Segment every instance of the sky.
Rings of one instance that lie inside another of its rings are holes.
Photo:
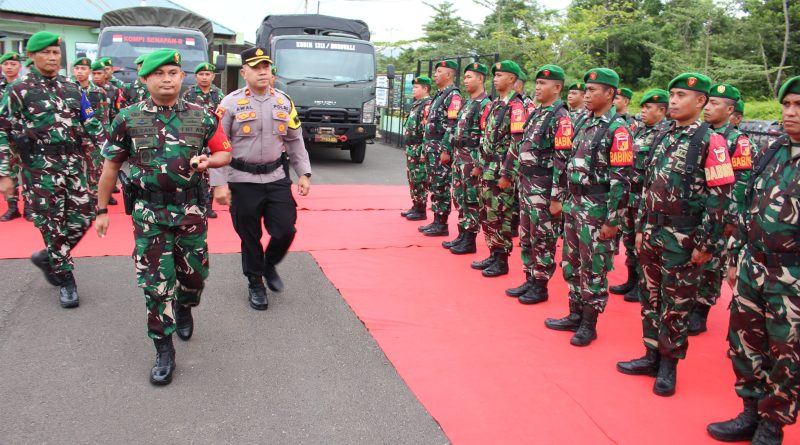
[[[306,3],[308,8],[308,13],[316,13],[318,2],[320,14],[363,20],[370,26],[373,41],[392,41],[417,39],[423,35],[422,26],[429,21],[433,10],[424,4],[422,0],[319,0],[234,0],[229,3],[224,0],[172,0],[237,32],[243,32],[247,42],[254,42],[256,30],[267,15],[274,14],[301,14],[306,12]],[[473,23],[481,23],[490,10],[470,0],[451,0],[459,16]],[[564,8],[569,4],[569,0],[540,0],[541,4],[551,8]],[[427,3],[439,4],[439,0],[431,0]]]

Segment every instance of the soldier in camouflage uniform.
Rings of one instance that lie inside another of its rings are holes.
[[[745,211],[740,214],[736,232],[729,245],[728,266],[728,279],[735,292],[730,307],[729,352],[736,380],[735,387],[737,395],[743,399],[744,410],[735,418],[728,421],[710,424],[707,429],[711,436],[722,441],[750,440],[757,445],[777,445],[783,442],[783,426],[796,423],[800,387],[800,268],[800,76],[787,80],[779,91],[785,134],[758,158],[746,191]]]
[[[412,93],[414,101],[410,108],[409,115],[405,124],[406,161],[406,169],[412,203],[412,207],[408,211],[401,212],[401,216],[411,221],[427,219],[426,209],[427,203],[427,183],[428,179],[427,170],[427,164],[424,159],[425,147],[423,143],[423,138],[431,101],[430,92],[432,83],[431,79],[425,76],[420,76],[413,79],[412,84]]]
[[[736,179],[729,201],[729,207],[724,217],[725,228],[724,235],[726,239],[733,234],[738,217],[744,210],[744,196],[752,168],[752,144],[747,136],[732,126],[729,122],[740,96],[739,90],[728,84],[719,84],[711,86],[709,102],[704,109],[704,120],[711,125],[713,129],[725,139]],[[688,335],[697,335],[707,330],[706,324],[709,311],[719,298],[724,273],[723,268],[726,254],[723,245],[705,265],[698,288],[698,298],[689,315],[688,324]]]
[[[7,88],[19,79],[19,72],[22,66],[19,53],[13,52],[9,52],[0,56],[0,66],[2,69],[2,76],[0,76],[0,100],[1,100]],[[19,210],[18,202],[19,192],[15,186],[14,191],[6,197],[8,207],[7,212],[0,217],[0,221],[9,221],[22,216]],[[10,167],[11,175],[12,180],[16,183],[18,179],[19,166],[17,159],[12,159]],[[24,198],[24,210],[25,216],[28,221],[32,221],[32,212],[28,200]]]
[[[0,192],[6,195],[14,189],[10,177],[10,159],[19,155],[22,161],[22,173],[31,195],[35,225],[41,233],[47,249],[34,253],[31,259],[43,272],[50,283],[59,287],[59,302],[64,308],[78,307],[79,299],[73,273],[74,265],[70,252],[83,237],[91,223],[94,213],[87,187],[84,159],[85,145],[102,136],[104,131],[100,121],[93,118],[88,105],[83,106],[78,86],[58,74],[61,57],[60,36],[47,32],[38,32],[29,39],[26,49],[29,57],[35,60],[36,68],[8,89],[0,107],[10,123],[0,134]],[[9,139],[14,139],[15,145],[9,145]]]
[[[109,122],[113,122],[121,108],[122,98],[122,93],[118,88],[108,81],[106,73],[106,68],[104,60],[108,60],[108,58],[104,58],[93,62],[91,66],[92,72],[92,83],[97,86],[105,90],[106,93],[109,100]]]
[[[587,113],[584,103],[584,98],[586,85],[581,82],[575,82],[577,83],[570,84],[567,90],[568,91],[567,98],[567,104],[569,108],[570,116],[573,125],[577,125],[579,122]]]
[[[103,66],[103,70],[105,74],[106,78],[106,82],[112,85],[122,94],[122,98],[123,102],[120,104],[119,109],[123,108],[128,105],[124,101],[125,99],[124,94],[129,85],[114,76],[114,67],[112,59],[108,57],[104,57],[99,59]]]
[[[472,174],[481,178],[481,224],[491,256],[483,260],[470,263],[473,269],[482,270],[482,275],[490,278],[508,274],[508,257],[512,249],[512,221],[515,198],[511,181],[503,181],[501,170],[511,147],[521,142],[527,115],[523,101],[513,89],[514,82],[523,74],[516,62],[506,60],[495,64],[492,68],[493,82],[498,96],[486,110],[481,119],[483,134],[480,152],[480,162]]]
[[[135,243],[134,256],[137,272],[137,283],[144,291],[147,310],[148,336],[154,340],[157,352],[156,361],[150,376],[151,384],[169,385],[175,365],[175,351],[171,336],[176,330],[180,339],[189,340],[193,331],[191,308],[198,305],[208,273],[207,224],[204,196],[206,192],[200,185],[206,168],[223,167],[229,163],[231,146],[214,115],[203,107],[180,100],[180,86],[185,75],[180,68],[181,55],[172,49],[156,50],[146,57],[139,73],[145,80],[151,93],[151,98],[122,110],[112,124],[112,131],[102,153],[106,160],[101,180],[96,228],[101,237],[105,235],[109,224],[106,205],[122,164],[127,161],[130,165],[130,190],[134,200],[132,217]],[[171,303],[175,321],[166,310]]]
[[[546,319],[545,324],[549,329],[575,331],[569,343],[575,346],[587,346],[597,338],[596,325],[598,316],[605,308],[608,297],[607,272],[611,269],[617,233],[625,218],[629,188],[628,171],[634,161],[630,133],[624,120],[617,115],[613,101],[619,81],[618,73],[606,68],[593,68],[584,75],[586,108],[590,112],[576,127],[570,157],[566,171],[569,205],[564,217],[563,272],[569,288],[569,315],[561,319]]]
[[[429,191],[431,195],[431,207],[434,214],[434,220],[431,224],[418,227],[425,236],[445,236],[449,235],[447,220],[451,209],[451,160],[449,154],[443,150],[443,139],[451,127],[455,125],[462,102],[459,90],[454,81],[458,68],[456,63],[450,60],[438,62],[434,76],[434,80],[439,90],[433,98],[431,104],[424,138],[425,152],[428,168],[428,177]]]
[[[128,86],[125,94],[128,105],[131,105],[145,100],[149,98],[150,94],[145,83],[143,82],[141,78],[137,77],[135,81]],[[146,55],[142,55],[137,58],[134,63],[137,65],[137,71],[141,69],[142,63]]]
[[[617,364],[618,371],[626,374],[657,376],[652,392],[662,397],[675,394],[678,360],[685,358],[688,346],[687,319],[697,297],[697,290],[703,266],[724,242],[722,236],[723,218],[734,175],[724,139],[699,121],[700,113],[707,102],[711,81],[706,75],[684,72],[669,83],[670,100],[669,104],[670,116],[674,121],[650,148],[652,161],[646,171],[637,224],[636,244],[648,288],[647,298],[642,298],[643,339],[646,349],[645,357]]]
[[[744,111],[745,105],[744,101],[740,98],[736,103],[733,113],[730,120],[730,124],[735,128],[738,129],[744,116]],[[756,146],[753,147],[756,148]]]
[[[458,213],[458,237],[451,241],[446,241],[441,244],[455,254],[465,254],[477,252],[475,241],[480,228],[480,203],[478,193],[479,181],[477,177],[472,175],[472,171],[478,163],[482,131],[480,125],[480,119],[490,102],[484,88],[485,79],[488,74],[488,68],[481,63],[473,62],[464,69],[464,84],[469,96],[460,111],[456,125],[452,127],[443,140],[445,149],[453,159],[452,189],[453,201]]]
[[[641,297],[647,292],[646,285],[635,245],[636,220],[640,203],[646,169],[650,162],[651,147],[659,131],[666,123],[665,118],[668,105],[669,93],[660,89],[655,89],[646,92],[640,101],[642,121],[633,134],[634,148],[634,165],[631,170],[630,181],[630,194],[625,222],[621,228],[623,244],[626,250],[626,265],[629,270],[629,280],[631,276],[630,268],[635,268],[634,274],[636,281],[635,285],[624,294],[624,300],[630,302],[639,302]],[[615,293],[615,288],[611,287],[610,292]]]
[[[73,77],[78,85],[82,95],[88,100],[94,113],[95,118],[101,122],[106,130],[110,129],[110,124],[108,114],[109,103],[105,90],[92,84],[89,80],[92,61],[88,58],[84,57],[76,60],[73,66]],[[93,208],[96,203],[97,195],[97,186],[103,166],[103,158],[100,152],[102,146],[105,142],[105,136],[97,139],[97,146],[93,143],[86,145],[89,150],[86,154],[87,172],[87,179],[89,191],[92,198]]]
[[[549,296],[547,286],[556,269],[555,255],[556,243],[561,225],[560,217],[561,210],[560,205],[564,200],[563,189],[558,183],[565,168],[572,144],[573,128],[566,105],[559,99],[564,85],[565,73],[560,67],[553,65],[544,65],[536,72],[536,101],[541,104],[528,118],[521,143],[512,145],[505,160],[501,175],[508,181],[517,181],[521,214],[520,237],[521,254],[526,281],[519,287],[506,290],[506,295],[518,298],[521,304],[536,304],[547,300]]]

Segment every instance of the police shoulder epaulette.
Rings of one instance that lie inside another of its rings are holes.
[[[286,97],[286,100],[287,98],[289,102],[293,104],[293,101],[289,95],[285,92],[276,88],[274,88],[274,91]]]

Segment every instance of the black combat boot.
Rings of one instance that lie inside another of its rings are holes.
[[[61,283],[59,293],[59,301],[62,308],[74,308],[79,306],[79,297],[75,280],[72,272],[68,272],[59,276]]]
[[[505,294],[510,297],[519,297],[525,293],[529,288],[533,286],[534,281],[532,276],[530,272],[526,271],[525,273],[526,277],[526,281],[521,284],[521,285],[517,287],[511,288],[505,290]]]
[[[766,419],[761,419],[752,440],[751,445],[781,445],[784,437],[783,429],[783,425]]]
[[[29,203],[28,203],[26,199],[24,206],[24,215],[25,219],[29,222],[33,222],[33,210]]]
[[[674,395],[676,386],[678,359],[669,357],[662,356],[660,362],[659,368],[653,390],[653,392],[657,395],[666,397]]]
[[[548,280],[535,279],[533,285],[524,294],[520,296],[518,300],[521,304],[531,305],[547,301],[549,297],[548,288]]]
[[[262,278],[259,276],[248,276],[249,286],[248,284],[250,306],[254,309],[259,310],[266,310],[268,307],[268,302],[267,293]]]
[[[213,198],[208,199],[207,217],[210,218],[216,218],[218,217],[217,213],[213,210]]]
[[[171,336],[166,336],[162,339],[153,339],[157,351],[155,363],[150,372],[150,382],[155,385],[167,385],[171,382],[174,371],[176,367],[175,360],[175,350]]]
[[[483,270],[491,266],[496,260],[496,252],[491,250],[490,256],[483,260],[478,261],[474,261],[470,264],[471,268],[478,270]]]
[[[193,325],[192,307],[181,304],[174,300],[173,300],[172,304],[176,327],[176,332],[179,338],[183,340],[188,340],[192,337],[194,324]]]
[[[117,205],[118,203],[118,201],[112,196],[109,197],[108,205]]]
[[[758,399],[746,398],[742,399],[744,408],[736,417],[727,421],[712,423],[707,426],[707,432],[716,440],[728,442],[734,442],[750,440],[753,438],[759,425],[758,404]]]
[[[629,375],[645,375],[655,377],[658,373],[660,362],[660,356],[659,351],[650,348],[646,348],[646,354],[640,358],[627,361],[618,362],[616,366],[617,370],[621,373]]]
[[[280,292],[284,289],[284,285],[274,265],[267,264],[265,268],[265,280],[267,284],[268,288],[274,292]]]
[[[448,241],[442,241],[442,247],[446,248],[444,249],[449,249],[455,245],[460,244],[463,240],[465,236],[465,230],[460,226],[458,226],[458,230],[459,234],[458,235],[455,239]]]
[[[637,269],[635,265],[631,266],[627,266],[628,272],[628,276],[627,281],[619,285],[609,287],[609,292],[613,294],[619,295],[623,295],[632,290],[636,286],[638,278],[638,273]]]
[[[449,214],[434,214],[434,223],[427,229],[422,233],[426,236],[449,236],[449,228],[447,222]]]
[[[707,319],[710,307],[704,304],[696,303],[692,310],[690,312],[688,318],[688,336],[695,336],[707,330]]]
[[[547,328],[560,331],[569,331],[576,332],[581,324],[582,316],[582,306],[577,302],[570,300],[569,303],[569,307],[570,313],[566,316],[560,319],[547,318],[544,323]]]
[[[640,287],[640,286],[637,285],[630,291],[626,293],[625,294],[623,298],[625,302],[640,302],[640,296],[642,295],[642,291]]]
[[[412,212],[406,215],[406,219],[410,221],[426,220],[427,218],[426,208],[424,204],[413,207]]]
[[[436,216],[434,214],[434,221],[429,224],[426,225],[418,226],[418,231],[422,233],[423,233],[429,229],[430,228],[437,224],[436,220]]]
[[[412,205],[412,207],[405,211],[400,212],[401,217],[407,217],[407,216],[415,211],[416,207]]]
[[[509,273],[508,262],[508,258],[509,254],[505,252],[497,250],[495,260],[489,267],[483,269],[482,274],[485,277],[496,277],[508,274]]]
[[[465,231],[464,238],[460,243],[455,245],[450,248],[450,252],[453,254],[460,255],[474,253],[477,251],[476,245],[476,241],[477,233]]]
[[[22,216],[19,210],[18,206],[16,202],[9,202],[8,204],[9,206],[6,212],[0,217],[0,221],[4,222],[12,220],[18,218]]]
[[[588,346],[591,342],[597,338],[596,326],[598,315],[598,311],[594,308],[592,306],[586,305],[583,309],[582,319],[580,325],[570,341],[571,344],[575,346]]]
[[[31,260],[33,264],[37,267],[43,272],[46,279],[51,285],[56,286],[61,286],[61,278],[52,271],[49,261],[49,258],[46,250],[41,250],[36,252],[31,255]]]

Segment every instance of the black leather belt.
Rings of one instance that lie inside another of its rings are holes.
[[[671,226],[677,228],[691,228],[699,226],[702,221],[702,215],[669,215],[656,212],[652,212],[647,214],[647,222],[659,226]]]
[[[230,165],[233,168],[237,170],[253,174],[268,174],[279,168],[282,164],[282,157],[272,162],[260,164],[250,163],[235,158],[231,160]]]
[[[748,247],[749,251],[754,260],[768,267],[781,267],[785,266],[790,267],[795,266],[800,266],[800,254],[791,252],[784,252],[780,253],[774,252],[768,252],[754,251]]]
[[[608,193],[610,190],[610,186],[607,184],[599,184],[591,185],[587,186],[578,184],[569,184],[569,192],[574,196],[583,196],[598,195]]]
[[[136,199],[141,199],[153,204],[160,205],[169,205],[167,204],[180,205],[190,203],[199,199],[201,195],[201,191],[199,187],[193,188],[178,192],[156,192],[139,188],[136,188],[134,192]]]
[[[520,170],[522,174],[530,176],[552,176],[553,172],[551,168],[542,167],[537,165],[526,165],[524,164],[520,166]]]
[[[34,145],[33,149],[33,153],[37,154],[52,155],[65,155],[71,152],[78,152],[79,146],[73,143],[63,143],[59,144],[54,144]]]

